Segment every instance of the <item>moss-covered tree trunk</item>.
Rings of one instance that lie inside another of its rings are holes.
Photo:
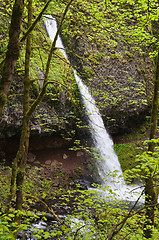
[[[24,0],[15,0],[13,7],[10,27],[9,34],[9,41],[7,50],[6,57],[2,63],[1,62],[0,73],[1,77],[0,78],[0,119],[2,118],[4,105],[6,104],[7,100],[7,95],[10,89],[14,74],[17,60],[19,56],[20,52],[20,46],[25,39],[27,38],[28,34],[32,32],[36,25],[39,20],[41,19],[42,15],[48,6],[51,1],[52,0],[48,0],[44,7],[34,22],[28,29],[28,30],[21,40],[20,41],[19,35],[20,37],[22,19],[24,6]]]
[[[55,48],[55,44],[57,39],[57,37],[61,29],[63,21],[71,3],[74,0],[69,0],[71,1],[67,4],[61,20],[61,22],[57,31],[55,40],[53,42],[52,47],[49,54],[47,64],[45,76],[44,83],[40,93],[31,106],[29,106],[29,91],[30,87],[29,72],[29,66],[31,50],[31,40],[30,31],[28,32],[27,37],[26,51],[25,66],[24,90],[23,116],[23,124],[20,141],[20,146],[13,163],[11,181],[10,192],[9,199],[7,207],[7,211],[9,210],[10,204],[11,201],[13,196],[14,190],[15,180],[16,182],[16,209],[18,210],[22,210],[23,194],[23,186],[25,173],[25,169],[26,163],[29,144],[29,121],[36,108],[40,103],[44,97],[47,85],[51,83],[55,83],[52,81],[48,81],[48,77],[51,59]],[[32,0],[28,0],[28,18],[30,19],[30,23],[28,19],[28,26],[30,26],[31,22],[32,11],[31,10]],[[18,222],[20,219],[18,216],[16,219]],[[30,16],[29,14],[30,11]]]
[[[157,202],[157,197],[155,191],[153,177],[153,170],[150,166],[149,169],[149,170],[145,179],[145,205],[146,211],[145,215],[144,234],[145,238],[150,239],[152,236],[152,228],[154,224],[155,206]],[[156,131],[157,127],[158,104],[158,100],[159,82],[159,52],[156,59],[156,67],[155,71],[154,88],[152,105],[151,119],[150,126],[150,135],[149,140],[151,140],[155,138]],[[149,141],[148,146],[148,151],[151,155],[154,151],[155,147],[155,145],[154,141]]]
[[[29,145],[29,139],[30,131],[29,122],[29,118],[27,118],[27,113],[29,109],[29,101],[30,81],[30,76],[29,71],[30,67],[31,49],[31,41],[32,37],[30,32],[27,38],[26,46],[25,65],[25,75],[23,83],[24,88],[23,95],[24,93],[23,100],[23,124],[21,136],[19,152],[20,153],[17,159],[18,161],[18,166],[16,182],[16,210],[22,210],[23,194],[23,185],[24,181],[26,164]],[[32,0],[28,0],[28,28],[32,25],[33,13]]]
[[[44,84],[42,90],[37,99],[37,101],[35,100],[34,105],[33,103],[29,110],[29,94],[30,86],[29,71],[29,67],[31,52],[31,35],[29,34],[27,38],[26,50],[25,67],[24,89],[24,94],[23,115],[23,125],[21,137],[20,146],[18,153],[18,157],[17,159],[19,163],[18,172],[17,170],[16,187],[16,210],[22,210],[23,195],[22,192],[25,173],[25,169],[26,163],[29,144],[29,120],[31,116],[42,99],[45,94],[45,92],[48,80],[48,76],[49,72],[51,59],[54,51],[57,38],[60,31],[66,14],[69,8],[69,7],[73,0],[71,0],[67,5],[66,7],[62,18],[58,29],[49,54],[45,75]],[[32,17],[33,13],[32,8],[32,0],[28,0],[28,30],[32,23]],[[39,103],[38,101],[39,98]]]
[[[24,6],[24,0],[15,0],[13,7],[10,27],[9,34],[9,41],[5,60],[3,62],[1,65],[0,74],[1,74],[0,83],[0,119],[1,119],[3,112],[3,108],[7,100],[7,95],[10,88],[11,82],[12,82],[16,64],[16,62],[19,56],[20,48],[20,44],[19,35],[20,37],[22,19]]]
[[[14,186],[16,181],[16,209],[22,210],[22,191],[25,173],[25,168],[26,164],[29,145],[29,137],[30,133],[29,126],[29,118],[27,117],[27,113],[29,109],[29,99],[30,81],[29,70],[31,51],[31,33],[30,33],[27,38],[26,44],[25,65],[25,74],[23,82],[23,123],[21,135],[19,148],[13,163],[12,170],[11,182],[10,189],[10,193],[6,210],[8,212],[10,207],[10,203],[12,199],[14,191]],[[32,0],[28,0],[28,29],[32,23],[33,14],[32,7]]]
[[[149,172],[146,177],[145,182],[145,207],[146,211],[145,215],[144,232],[144,237],[147,239],[151,239],[152,237],[152,229],[154,225],[155,208],[157,201],[154,185],[153,177],[153,173],[150,168]]]

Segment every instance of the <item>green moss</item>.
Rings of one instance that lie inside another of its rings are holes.
[[[124,54],[128,57],[130,58],[134,58],[134,56],[131,52],[127,51],[126,50]]]
[[[85,75],[85,77],[90,78],[92,76],[93,72],[93,71],[90,67],[86,66],[83,67],[83,68]]]
[[[128,143],[126,144],[122,144],[114,145],[114,148],[117,155],[123,171],[130,169],[131,169],[136,166],[135,159],[136,156],[138,152],[136,148],[136,145],[134,144]]]
[[[136,168],[139,163],[137,160],[138,156],[142,154],[147,148],[147,146],[144,141],[138,141],[130,143],[118,144],[114,145],[114,148],[119,160],[121,167],[126,179],[126,181],[131,182],[141,180],[139,176],[133,174],[133,169]],[[126,173],[130,172],[129,173],[129,174]]]
[[[110,57],[113,59],[119,59],[117,60],[122,59],[122,55],[119,53],[112,53],[114,54],[110,54]]]
[[[0,105],[3,106],[4,106],[7,101],[7,98],[6,94],[2,92],[1,94],[0,92]]]
[[[127,134],[122,135],[121,140],[123,142],[134,142],[132,141],[138,142],[149,137],[148,132],[149,126],[150,116],[147,116],[146,119],[146,121],[141,125],[140,126],[133,129],[132,130],[130,133],[125,133]]]

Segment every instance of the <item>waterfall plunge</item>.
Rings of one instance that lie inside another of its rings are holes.
[[[129,190],[125,184],[124,179],[118,158],[115,153],[113,147],[113,142],[106,130],[101,116],[98,109],[95,104],[95,100],[93,98],[90,94],[86,85],[85,85],[77,74],[75,70],[73,70],[76,81],[81,94],[82,98],[88,118],[92,137],[94,144],[95,148],[98,152],[96,161],[96,165],[98,170],[98,173],[104,184],[108,186],[113,190],[117,190],[118,196],[123,199],[130,198],[129,191],[134,189],[129,187]],[[53,41],[57,30],[57,26],[56,19],[50,16],[46,16],[45,22],[45,26],[48,34],[51,40]],[[61,38],[58,36],[56,43],[56,47],[62,52],[66,59],[68,59]]]
[[[89,122],[90,129],[95,148],[95,151],[97,151],[96,162],[100,178],[103,179],[104,183],[105,183],[114,188],[115,187],[120,188],[118,187],[124,184],[124,180],[122,176],[122,171],[119,163],[118,158],[115,153],[113,147],[113,142],[106,130],[101,116],[98,109],[95,104],[95,100],[93,98],[90,94],[87,87],[82,81],[75,71],[74,70],[76,81],[77,83],[82,97],[85,108]],[[111,176],[114,171],[116,176],[114,178]]]

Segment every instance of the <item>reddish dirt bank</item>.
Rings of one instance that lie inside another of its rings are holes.
[[[28,164],[32,168],[36,166],[40,168],[40,172],[46,174],[52,178],[59,172],[64,175],[72,175],[77,176],[79,175],[91,177],[88,168],[88,164],[90,160],[90,156],[86,152],[82,150],[75,151],[69,150],[71,146],[71,143],[69,143],[64,140],[57,137],[43,137],[37,138],[31,138],[30,143],[30,147],[28,157]],[[1,140],[0,145],[0,163],[5,159],[7,165],[11,166],[12,161],[18,149],[19,138],[13,138],[6,140]]]
[[[42,150],[29,152],[28,157],[28,163],[30,163],[36,165],[44,165],[53,170],[54,169],[59,168],[68,173],[76,173],[74,172],[80,171],[80,168],[83,169],[84,174],[88,174],[87,165],[89,158],[87,154],[83,151],[74,151],[70,150],[67,148],[62,148],[60,149],[44,149]]]

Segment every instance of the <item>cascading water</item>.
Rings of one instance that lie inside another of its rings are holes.
[[[118,158],[115,153],[113,147],[113,142],[106,130],[101,116],[98,109],[95,104],[95,100],[93,98],[90,94],[87,87],[76,73],[74,69],[76,81],[78,85],[83,101],[89,122],[90,130],[91,128],[91,133],[95,148],[95,151],[97,151],[96,162],[98,170],[99,175],[102,180],[110,186],[114,188],[114,187],[118,187],[124,183],[124,180],[122,176],[122,171],[119,163]],[[113,173],[116,173],[114,179],[112,176]]]
[[[118,158],[115,153],[113,147],[113,142],[106,130],[101,116],[98,109],[95,104],[95,100],[93,98],[90,94],[86,85],[85,85],[77,74],[75,70],[74,71],[75,78],[79,88],[83,101],[88,118],[91,131],[91,133],[95,148],[98,153],[97,155],[96,164],[100,178],[102,179],[104,184],[109,186],[113,190],[117,189],[120,196],[122,199],[125,194],[127,188],[125,184],[122,172]],[[57,30],[57,26],[56,19],[50,16],[46,16],[45,21],[45,25],[48,35],[53,42]],[[61,38],[58,36],[56,43],[56,47],[62,52],[64,56],[68,59]]]

